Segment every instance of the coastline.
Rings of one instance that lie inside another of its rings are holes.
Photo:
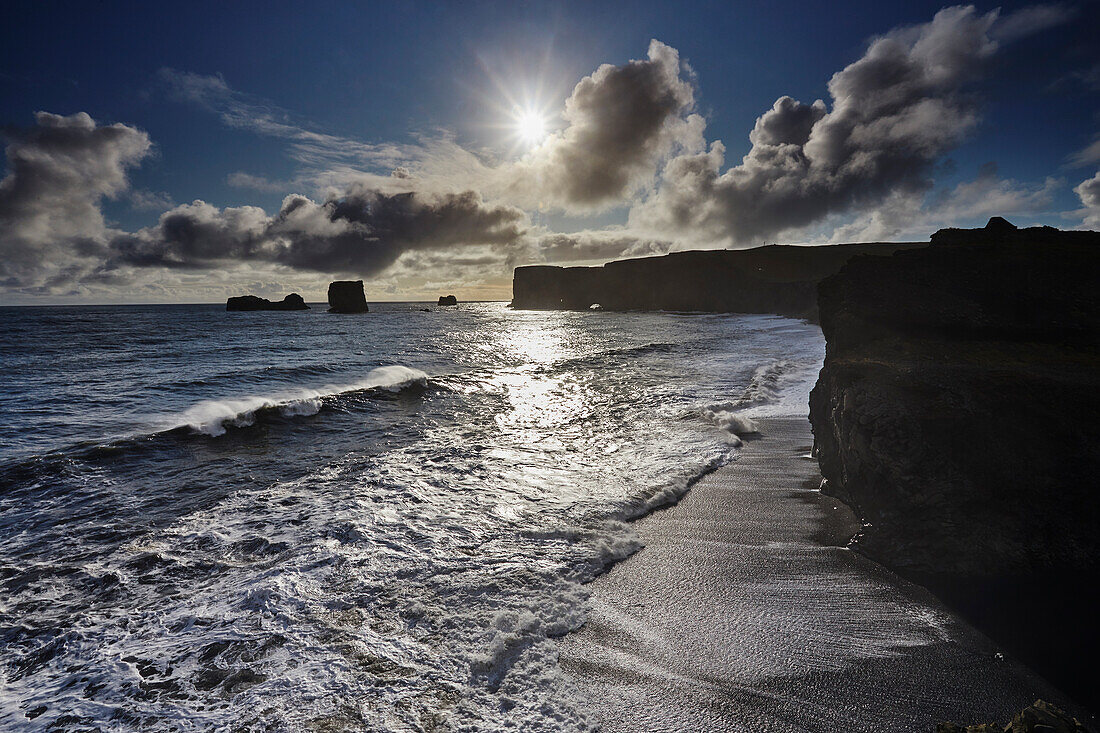
[[[956,617],[927,591],[843,546],[860,525],[848,507],[816,490],[821,481],[816,463],[808,457],[813,436],[804,418],[758,419],[764,437],[746,442],[739,460],[701,479],[677,504],[637,520],[633,526],[646,547],[591,583],[591,610],[584,627],[558,640],[561,667],[588,699],[590,713],[604,731],[721,730],[933,730],[938,721],[1004,719],[1041,697],[1085,719],[1086,715],[1043,679],[1005,655],[983,635]]]

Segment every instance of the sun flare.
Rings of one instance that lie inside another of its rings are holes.
[[[519,112],[516,117],[516,130],[519,137],[524,143],[530,146],[538,145],[546,136],[546,122],[542,115],[536,112],[529,110]]]

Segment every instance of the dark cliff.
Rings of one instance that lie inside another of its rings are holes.
[[[816,312],[817,282],[840,269],[852,257],[863,254],[889,255],[900,249],[928,246],[924,244],[851,244],[808,247],[773,245],[753,249],[679,252],[664,256],[615,261],[599,267],[528,266],[515,268],[512,307],[523,309],[587,309],[595,303],[607,310],[663,310],[762,313],[773,313],[795,317],[815,318]]]
[[[251,295],[233,297],[227,298],[226,311],[285,311],[306,310],[310,309],[301,296],[292,292],[281,301],[273,302],[267,299]]]
[[[358,313],[369,312],[362,279],[355,281],[333,281],[328,288],[327,297],[330,308],[328,312],[341,313]]]
[[[860,550],[935,592],[1001,644],[1095,710],[1096,657],[1100,644],[1090,592],[1098,578],[1100,500],[1096,492],[1100,468],[1100,234],[1040,228],[1017,230],[1001,220],[982,230],[944,230],[933,236],[931,247],[882,258],[857,258],[820,284],[820,323],[828,344],[825,363],[810,399],[810,416],[826,491],[845,500],[869,523],[856,545]]]

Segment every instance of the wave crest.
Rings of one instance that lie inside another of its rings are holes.
[[[327,400],[342,395],[369,390],[382,390],[397,392],[414,385],[425,386],[429,375],[419,370],[399,365],[374,368],[361,380],[351,384],[326,386],[316,389],[303,389],[266,396],[248,396],[199,402],[180,413],[163,418],[159,421],[163,430],[188,429],[194,432],[214,436],[224,435],[229,427],[247,427],[254,424],[258,416],[266,412],[274,412],[285,417],[316,415],[321,410]]]

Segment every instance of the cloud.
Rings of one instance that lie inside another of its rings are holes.
[[[264,177],[238,171],[230,174],[226,178],[226,183],[232,187],[271,193],[285,192],[294,186],[293,182],[287,181],[271,180]]]
[[[427,195],[414,191],[392,194],[357,187],[336,198],[319,203],[299,194],[286,197],[278,214],[269,217],[260,207],[218,208],[200,200],[165,212],[156,226],[113,239],[109,245],[112,255],[101,270],[108,271],[122,267],[209,268],[226,261],[271,263],[299,270],[372,276],[392,265],[405,251],[447,249],[481,245],[507,246],[516,244],[525,234],[525,213],[512,207],[488,205],[473,191],[441,195]]]
[[[400,146],[374,145],[347,137],[314,131],[306,123],[270,101],[237,91],[220,75],[204,75],[163,67],[159,72],[159,78],[171,97],[179,101],[195,104],[217,115],[227,126],[290,141],[289,151],[291,158],[312,169],[320,169],[367,164],[396,165],[395,161],[403,156]]]
[[[0,183],[0,283],[7,287],[42,288],[68,281],[83,271],[96,256],[97,247],[109,233],[100,208],[101,199],[117,197],[128,188],[127,171],[149,153],[151,146],[147,133],[123,124],[99,125],[83,111],[67,117],[40,111],[35,115],[36,125],[31,129],[9,131],[7,149],[8,174]]]
[[[1001,42],[1010,42],[1065,23],[1077,15],[1076,8],[1059,3],[1051,4],[1040,4],[1024,7],[998,19],[991,29],[991,38]]]
[[[810,105],[782,96],[757,122],[750,136],[751,148],[739,164],[723,172],[726,146],[716,140],[706,152],[676,157],[666,167],[658,192],[629,212],[631,228],[667,236],[688,232],[699,240],[748,245],[788,230],[804,228],[836,213],[872,211],[883,202],[913,201],[931,189],[931,169],[936,160],[961,141],[979,120],[975,108],[962,89],[976,78],[999,45],[993,37],[1019,38],[1023,15],[1000,20],[996,11],[981,16],[970,6],[942,9],[929,23],[897,29],[871,42],[864,56],[833,76],[828,85],[832,108],[819,99]],[[1052,23],[1055,12],[1048,9],[1032,16]]]
[[[1100,229],[1100,170],[1094,177],[1082,182],[1073,189],[1080,199],[1084,208],[1080,213],[1084,216],[1083,226]]]
[[[637,257],[666,254],[673,248],[672,243],[640,237],[624,230],[612,228],[603,230],[568,233],[547,233],[538,238],[536,245],[538,255],[547,262],[575,262],[597,260],[609,260],[626,257]]]
[[[156,192],[145,190],[131,190],[127,196],[128,201],[133,208],[139,210],[148,210],[153,211],[166,209],[175,205],[170,195],[165,192]]]
[[[653,39],[646,58],[618,66],[605,64],[577,84],[565,104],[565,128],[554,134],[505,173],[515,194],[568,209],[583,210],[619,203],[652,180],[662,160],[677,150],[702,147],[703,118],[691,112],[695,105],[693,84],[681,74],[691,74],[675,49]]]
[[[1093,142],[1084,148],[1071,154],[1068,158],[1068,164],[1072,167],[1081,167],[1091,165],[1100,162],[1100,135]]]
[[[969,221],[981,223],[990,216],[1016,217],[1039,213],[1048,209],[1058,189],[1064,185],[1064,181],[1050,177],[1038,185],[999,177],[996,164],[990,163],[982,167],[974,179],[926,195],[922,192],[893,192],[872,209],[864,211],[844,223],[825,223],[831,234],[826,238],[832,242],[897,240],[902,237],[916,241],[925,239],[935,230],[945,226],[957,226]]]

